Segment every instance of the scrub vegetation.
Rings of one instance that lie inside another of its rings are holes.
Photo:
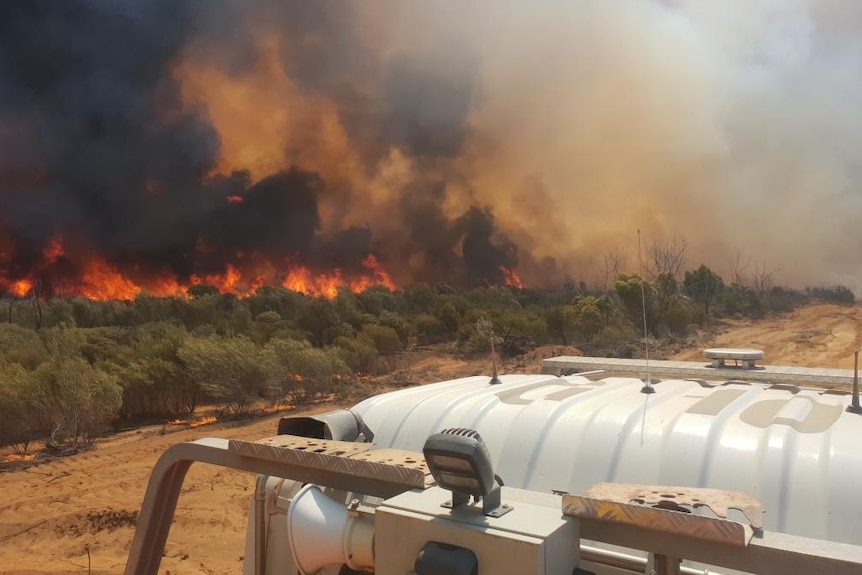
[[[692,326],[702,326],[722,317],[758,317],[788,311],[815,299],[850,304],[855,300],[853,293],[843,286],[797,290],[774,286],[770,276],[726,283],[719,275],[704,265],[682,273],[658,272],[648,279],[624,273],[598,291],[569,280],[555,289],[521,289],[505,286],[488,286],[459,291],[446,284],[420,284],[394,291],[378,286],[359,293],[342,290],[333,299],[312,298],[285,289],[265,287],[242,299],[207,286],[197,286],[187,298],[164,298],[142,295],[133,301],[94,301],[82,298],[18,299],[7,294],[2,302],[5,312],[0,331],[0,443],[25,454],[35,440],[50,449],[67,450],[86,445],[111,426],[188,416],[201,404],[212,406],[223,416],[247,415],[255,410],[348,396],[365,377],[384,374],[395,368],[400,353],[434,344],[452,355],[473,356],[489,353],[492,333],[501,356],[513,357],[545,344],[574,345],[590,356],[637,357],[642,349],[644,315],[650,339],[668,342],[684,338]]]

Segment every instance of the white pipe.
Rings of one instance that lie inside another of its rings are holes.
[[[255,571],[256,575],[266,575],[267,533],[266,492],[266,484],[269,478],[269,475],[259,475],[255,487],[255,532],[254,536],[255,560]]]
[[[646,558],[586,545],[580,546],[582,560],[630,571],[634,573],[644,573],[647,565],[647,560]],[[719,575],[718,573],[708,570],[696,569],[691,567],[681,566],[680,573],[684,575]]]

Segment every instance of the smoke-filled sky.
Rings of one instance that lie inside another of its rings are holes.
[[[54,237],[62,237],[69,266],[95,252],[129,276],[171,275],[182,280],[194,274],[221,273],[226,265],[272,269],[294,261],[318,270],[355,267],[373,252],[400,285],[416,281],[448,281],[463,285],[503,282],[503,267],[519,270],[526,285],[551,285],[565,276],[598,276],[604,254],[627,252],[633,262],[638,228],[648,238],[684,237],[689,269],[703,262],[726,274],[729,257],[777,271],[779,281],[794,284],[842,283],[862,288],[862,188],[862,4],[856,0],[638,0],[367,2],[230,0],[3,0],[0,10],[0,273],[13,278],[27,275]]]

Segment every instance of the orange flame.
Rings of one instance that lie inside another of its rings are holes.
[[[56,236],[44,248],[41,261],[29,276],[13,280],[0,277],[0,289],[13,297],[22,298],[30,296],[47,297],[81,296],[94,300],[109,300],[132,301],[144,292],[157,297],[189,297],[190,286],[205,284],[215,287],[219,293],[246,297],[265,285],[278,285],[309,296],[334,298],[342,288],[355,292],[363,291],[375,285],[382,285],[391,290],[396,290],[395,283],[373,254],[368,255],[361,264],[365,271],[358,274],[345,274],[339,269],[317,274],[302,265],[290,264],[281,269],[254,252],[236,254],[242,265],[227,264],[221,274],[194,275],[185,283],[168,273],[149,278],[129,277],[97,255],[82,264],[79,260],[71,260],[68,266],[81,270],[73,277],[54,275],[52,266],[67,256],[62,238]],[[195,248],[199,254],[206,256],[212,251],[202,240]],[[40,289],[36,279],[45,276],[44,290]]]
[[[196,420],[192,421],[189,425],[190,428],[194,428],[215,423],[219,420],[214,416],[209,416]]]
[[[176,419],[166,422],[170,425],[178,426],[185,425],[191,429],[215,423],[219,420],[214,416],[206,416],[196,419]]]
[[[183,286],[174,278],[164,277],[165,278],[160,278],[153,282],[145,288],[149,294],[158,297],[185,297],[188,295],[187,288]]]
[[[282,284],[284,288],[311,296],[321,296],[331,300],[338,295],[339,289],[348,289],[353,292],[361,292],[375,285],[382,285],[391,290],[395,290],[396,286],[388,274],[382,267],[373,254],[369,254],[363,262],[363,267],[371,273],[348,280],[344,278],[341,271],[337,269],[328,274],[313,275],[309,269],[303,266],[294,267],[287,274]]]
[[[302,294],[309,295],[319,295],[331,299],[337,296],[339,286],[345,285],[339,270],[335,270],[332,274],[323,274],[315,276],[305,267],[300,266],[290,270],[282,283],[283,287]]]
[[[519,276],[515,271],[503,266],[499,268],[503,275],[505,285],[517,288],[518,289],[523,289],[523,285]]]
[[[131,281],[123,276],[104,261],[97,259],[91,262],[81,278],[80,294],[87,298],[95,300],[120,300],[129,301],[134,299],[141,292],[141,288],[137,286]]]
[[[228,264],[224,275],[207,275],[202,278],[194,274],[191,278],[192,285],[205,284],[215,286],[222,293],[237,293],[237,287],[242,278],[242,274],[233,265]]]
[[[11,284],[11,293],[16,297],[24,297],[32,290],[33,286],[33,282],[28,279],[22,279],[16,281]]]
[[[31,461],[35,460],[35,454],[17,454],[14,453],[5,455],[3,461],[6,463],[14,462]]]
[[[61,238],[55,235],[43,251],[43,255],[47,264],[54,264],[59,258],[64,256],[65,254],[63,243]]]

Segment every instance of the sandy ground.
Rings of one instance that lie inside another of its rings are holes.
[[[161,425],[120,434],[97,444],[95,450],[22,471],[0,474],[0,572],[30,574],[88,573],[88,564],[93,574],[122,573],[133,533],[133,526],[152,466],[162,452],[174,444],[209,436],[255,439],[276,434],[278,417],[269,417],[244,425],[217,424],[161,434]],[[193,465],[187,477],[159,573],[241,573],[245,524],[255,477],[245,473],[204,465]]]
[[[211,436],[254,439],[276,434],[277,417],[270,417],[242,425],[216,424],[195,429],[177,429],[154,426],[118,434],[97,444],[95,450],[24,470],[0,474],[0,573],[45,574],[122,573],[133,533],[133,526],[153,463],[167,448],[176,443]],[[240,573],[242,568],[246,519],[255,479],[251,475],[198,464],[190,469],[159,573],[164,574],[195,574]],[[704,339],[706,346],[755,347],[766,351],[765,363],[852,368],[852,352],[860,345],[861,307],[817,305],[764,321],[731,320],[721,323],[714,336]],[[425,382],[491,371],[486,359],[467,362],[436,358],[431,351],[412,359],[403,374],[408,381]],[[542,357],[575,353],[573,349],[549,346],[501,367],[501,372],[536,370]],[[676,354],[675,359],[701,360],[701,346]]]
[[[862,305],[844,306],[823,304],[805,307],[788,314],[765,320],[724,320],[720,323],[716,334],[706,340],[704,347],[729,347],[762,349],[765,355],[762,365],[784,365],[853,369],[853,352],[862,346]],[[672,359],[691,361],[703,361],[702,349],[699,347],[685,350],[675,355]]]

